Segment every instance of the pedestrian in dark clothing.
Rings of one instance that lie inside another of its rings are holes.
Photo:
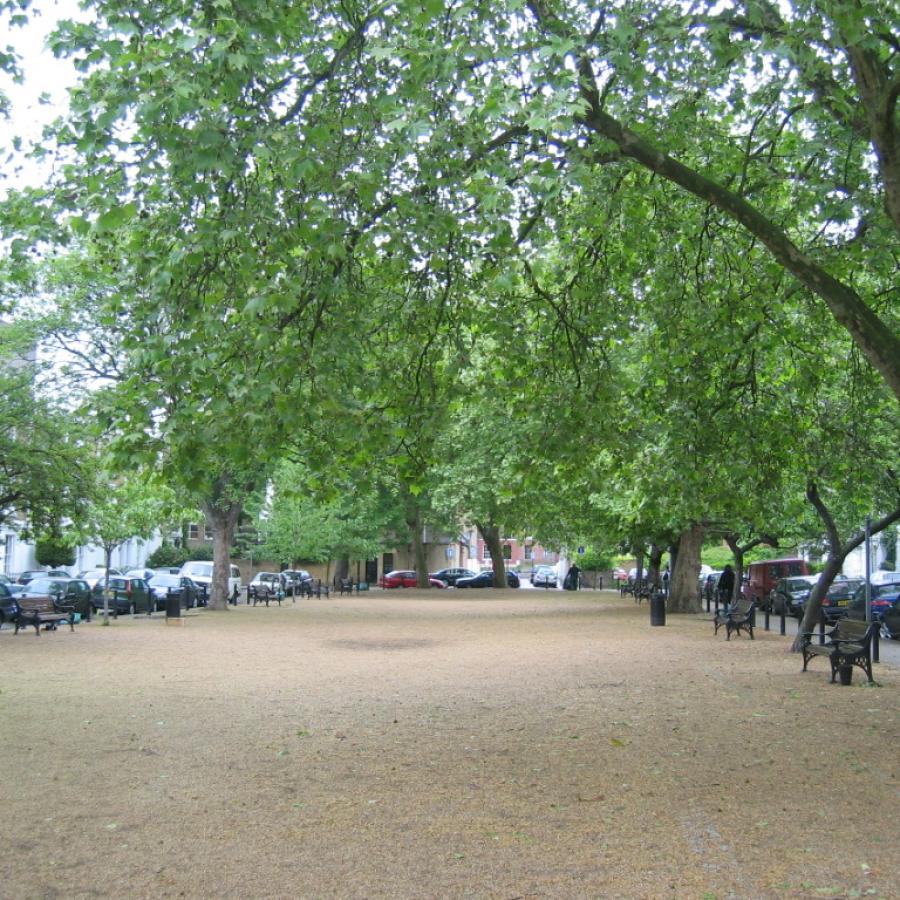
[[[719,579],[717,588],[719,597],[719,602],[726,606],[730,604],[732,599],[735,582],[735,577],[733,569],[730,565],[726,565]]]
[[[565,578],[563,586],[565,590],[578,590],[580,570],[577,565],[573,565],[569,570]]]

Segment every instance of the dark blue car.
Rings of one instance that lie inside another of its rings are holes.
[[[873,621],[879,621],[885,613],[900,603],[900,583],[871,585],[871,612]],[[852,619],[866,620],[865,584],[863,584],[856,592],[848,607],[848,617]]]
[[[8,586],[4,583],[0,581],[0,628],[4,622],[11,622],[13,618],[18,612],[18,607],[15,601],[13,594]]]
[[[493,572],[489,570],[470,577],[461,578],[456,581],[456,588],[478,588],[493,587]],[[506,571],[506,578],[508,586],[512,588],[518,588],[520,585],[519,576],[513,571]]]

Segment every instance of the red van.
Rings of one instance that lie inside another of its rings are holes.
[[[750,563],[746,568],[747,574],[746,596],[751,600],[755,599],[761,608],[779,579],[810,574],[808,563],[804,560],[799,558],[785,558],[781,559],[765,560]]]

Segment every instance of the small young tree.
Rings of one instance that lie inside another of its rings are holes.
[[[105,469],[98,467],[93,491],[86,505],[83,523],[80,530],[80,536],[83,541],[99,547],[103,550],[105,566],[103,616],[104,624],[108,624],[109,609],[107,592],[112,553],[118,547],[132,537],[150,538],[161,520],[166,503],[170,499],[167,492],[140,475],[117,476]]]

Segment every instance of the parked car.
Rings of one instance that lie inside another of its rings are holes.
[[[882,638],[900,640],[900,598],[882,612],[882,626],[880,635]]]
[[[250,590],[266,590],[274,592],[281,591],[285,593],[287,585],[287,580],[282,573],[266,572],[258,572],[254,576],[249,584]]]
[[[296,589],[314,580],[310,572],[302,570],[285,570],[280,574],[285,578],[288,589],[292,584]]]
[[[196,607],[207,600],[194,581],[188,577],[170,573],[157,573],[146,582],[154,600],[156,610],[165,610],[168,596],[170,592],[178,597],[180,605],[187,609]]]
[[[531,575],[531,582],[534,587],[557,587],[558,581],[557,569],[553,566],[543,565],[539,565],[534,568]]]
[[[10,589],[10,585],[0,581],[0,628],[6,622],[10,622],[18,610],[14,595]]]
[[[381,582],[381,586],[385,589],[400,588],[414,588],[418,586],[416,572],[411,570],[394,570],[383,575]],[[439,588],[445,588],[448,586],[444,582],[436,578],[429,576],[429,586]]]
[[[70,578],[69,573],[61,569],[51,569],[47,570],[28,570],[20,574],[17,581],[20,585],[26,585],[33,579],[41,577],[55,577]]]
[[[104,592],[108,598],[108,605],[110,612],[121,613],[151,612],[156,603],[151,600],[150,590],[146,582],[142,579],[123,576],[110,576],[108,586],[105,592],[102,581],[94,587],[92,594],[92,603],[94,611],[102,611],[104,606]]]
[[[471,577],[463,578],[459,579],[456,584],[456,588],[476,588],[493,587],[493,571],[487,570]],[[520,580],[516,572],[509,570],[506,573],[507,585],[511,588],[516,588],[520,587]]]
[[[126,577],[133,578],[140,578],[148,582],[153,576],[157,574],[155,570],[150,568],[136,568],[127,571],[124,573]]]
[[[455,586],[458,579],[475,575],[476,573],[469,569],[458,567],[451,567],[442,569],[429,575],[430,578],[436,579],[441,581],[448,586]]]
[[[24,585],[19,584],[8,576],[0,574],[0,584],[5,585],[11,595],[15,595],[22,592],[24,589]]]
[[[779,580],[793,577],[808,576],[809,572],[808,562],[799,558],[784,558],[752,562],[747,566],[746,579],[746,588],[743,592],[748,599],[757,601],[758,606],[763,609],[769,595],[775,590]]]
[[[98,582],[102,583],[105,579],[106,575],[106,571],[105,567],[98,567],[91,570],[86,570],[79,573],[76,577],[86,580],[92,589],[95,588]],[[124,574],[119,568],[110,568],[109,572],[110,576],[120,576]]]
[[[889,584],[871,585],[871,609],[873,621],[882,619],[883,615],[897,605],[898,598],[900,598],[900,583],[887,583]],[[856,591],[848,607],[847,616],[854,619],[866,620],[866,588],[864,582]],[[893,613],[890,618],[893,620]]]
[[[849,605],[855,593],[864,582],[860,579],[843,579],[833,583],[828,589],[822,600],[821,612],[827,622],[833,623],[847,615]]]
[[[92,608],[91,599],[92,587],[83,579],[67,577],[41,577],[32,579],[24,588],[21,595],[25,597],[38,597],[49,596],[55,604],[73,607],[85,620],[89,620]]]
[[[782,578],[776,583],[775,587],[766,600],[766,604],[772,613],[780,616],[783,609],[786,615],[802,616],[804,605],[810,594],[819,576],[796,576],[798,577]]]
[[[191,578],[200,589],[209,592],[212,581],[213,565],[212,561],[188,561],[182,567],[179,574]],[[230,595],[241,591],[241,576],[239,568],[234,565],[230,565],[227,591]]]

